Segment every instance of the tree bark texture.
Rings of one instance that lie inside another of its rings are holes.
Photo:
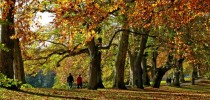
[[[25,79],[24,66],[22,58],[21,51],[19,44],[19,40],[17,39],[15,39],[14,42],[14,63],[13,61],[14,67],[13,66],[14,69],[15,79],[22,82],[22,84],[25,84],[26,83]]]
[[[147,69],[147,53],[145,53],[142,60],[143,76],[143,84],[146,86],[150,86],[150,82]]]
[[[10,7],[7,17],[6,16],[7,21],[6,23],[2,25],[1,34],[1,43],[4,44],[7,49],[9,49],[9,51],[7,51],[1,50],[1,59],[0,72],[4,74],[9,78],[13,79],[14,78],[13,65],[13,58],[14,60],[13,56],[14,42],[10,37],[15,34],[15,29],[13,28],[14,22],[14,14],[13,16],[14,5],[11,4]],[[15,2],[15,0],[13,0],[11,1]]]
[[[157,60],[158,54],[157,49],[159,48],[155,49],[152,53],[152,71],[151,69],[152,73],[151,71],[152,76],[152,80],[154,77],[156,72],[157,64]]]
[[[161,81],[163,77],[165,74],[169,69],[164,67],[160,67],[162,68],[157,68],[157,71],[153,79],[153,86],[152,84],[153,88],[159,88],[160,86]]]
[[[196,73],[196,68],[193,63],[193,69],[192,74],[191,85],[195,85],[195,81],[197,72]]]
[[[146,45],[148,37],[149,36],[143,35],[142,36],[140,46],[139,53],[138,51],[137,57],[135,63],[135,67],[137,70],[137,81],[136,79],[137,83],[136,81],[137,84],[137,88],[144,89],[143,85],[143,81],[142,76],[143,72],[141,64],[144,52],[145,48],[146,50]]]
[[[98,76],[97,74],[98,78],[97,76],[97,87],[100,88],[105,88],[102,82],[102,75],[101,62],[101,56],[102,52],[98,50],[98,46],[101,46],[102,42],[102,38],[98,38],[99,45],[96,46],[96,53],[98,58],[97,59],[97,68],[98,68],[97,72]]]
[[[175,68],[174,77],[174,81],[173,85],[177,87],[180,87],[180,78],[181,74],[180,76],[181,73],[181,69],[183,66],[182,67],[184,59],[181,55],[179,59],[177,62],[177,67]],[[184,80],[184,79],[183,78],[183,80]]]
[[[128,46],[128,42],[129,34],[128,32],[122,32],[122,33],[120,37],[120,42],[118,51],[117,56],[115,63],[115,76],[114,83],[113,87],[115,88],[122,89],[126,89],[124,81],[124,77],[125,63],[127,50]]]
[[[173,77],[174,82],[173,85],[177,87],[180,87],[180,80],[179,82],[180,77],[180,73],[179,68],[175,68],[174,75],[174,79]]]
[[[139,48],[138,45],[140,41],[141,40],[139,35],[137,35],[133,34],[130,41],[131,41],[130,46],[131,46],[128,51],[129,60],[130,68],[130,74],[129,85],[133,87],[137,84],[136,83],[137,77],[136,79],[137,69],[135,67],[135,63],[136,57],[138,53],[139,52],[137,52]]]
[[[183,66],[181,64],[180,71],[180,82],[183,82],[181,83],[185,82],[184,75]]]
[[[135,85],[136,76],[135,78],[136,72],[136,70],[134,68],[134,63],[135,59],[134,54],[133,56],[130,52],[129,54],[130,68],[130,73],[129,86],[130,84],[133,88],[136,84]]]
[[[178,63],[180,70],[180,82],[185,82],[184,78],[183,65],[184,58],[181,56],[183,55],[181,55],[178,61]]]
[[[95,47],[95,42],[93,37],[91,40],[91,42],[90,40],[87,44],[90,56],[90,61],[89,76],[88,89],[92,90],[96,90],[98,86],[96,85],[98,85],[97,82],[98,77],[97,79],[97,73],[98,75],[97,71],[98,67],[97,69],[98,66],[97,65],[98,61],[97,60],[98,56],[97,58],[97,52],[95,51],[97,51]]]

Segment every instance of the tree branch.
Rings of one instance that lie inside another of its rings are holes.
[[[127,29],[119,29],[121,30],[117,30],[114,34],[110,40],[109,44],[107,46],[103,47],[99,47],[99,49],[109,49],[110,48],[115,37],[117,33],[125,31],[128,32],[133,33],[139,35],[144,35],[155,38],[158,36],[147,35],[149,34],[144,34],[137,32],[132,31]]]

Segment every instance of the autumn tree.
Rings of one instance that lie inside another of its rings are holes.
[[[12,79],[14,78],[13,65],[14,44],[14,42],[10,37],[15,34],[14,25],[13,27],[14,23],[14,17],[13,13],[14,7],[14,2],[16,1],[5,1],[3,2],[6,7],[4,9],[3,7],[2,13],[4,14],[1,14],[6,16],[2,16],[3,21],[4,20],[8,20],[7,21],[6,23],[2,25],[1,30],[1,43],[5,44],[5,47],[9,49],[9,51],[5,51],[1,50],[1,72],[7,76],[7,77]],[[4,62],[3,60],[4,58]]]
[[[1,32],[1,43],[5,44],[5,47],[9,49],[7,50],[9,51],[1,50],[1,72],[7,76],[8,78],[15,79],[22,82],[23,83],[25,83],[25,77],[24,73],[22,57],[21,52],[19,41],[18,39],[12,39],[12,35],[13,37],[15,34],[15,17],[14,19],[15,6],[14,6],[16,1],[14,0],[12,1],[2,1],[2,5],[0,6],[4,6],[3,10],[2,11],[2,20],[6,22],[3,25],[2,23]]]

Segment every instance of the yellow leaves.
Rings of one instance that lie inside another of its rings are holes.
[[[91,30],[86,33],[88,34],[84,34],[86,38],[87,39],[91,37],[95,36],[96,32],[93,30]]]
[[[155,4],[152,4],[152,7],[156,7],[157,6],[156,2]]]
[[[99,9],[100,7],[101,6],[97,3],[96,2],[95,7]]]
[[[90,4],[94,2],[94,0],[85,0],[86,5],[87,4]]]
[[[60,4],[64,4],[69,2],[69,0],[57,0],[57,3]]]
[[[0,8],[4,7],[6,5],[6,1],[1,1]]]
[[[93,30],[87,31],[86,29],[86,32],[87,34],[82,35],[85,36],[86,40],[84,41],[87,42],[92,41],[90,40],[96,36],[96,32]]]
[[[174,10],[177,11],[178,9],[179,8],[175,7]]]
[[[118,5],[115,5],[109,8],[109,12],[111,12],[117,9],[118,7]]]

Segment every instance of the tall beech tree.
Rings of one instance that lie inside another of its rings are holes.
[[[14,19],[15,13],[15,7],[19,7],[17,6],[15,6],[16,0],[12,0],[8,1],[2,1],[2,4],[5,5],[5,6],[2,11],[2,20],[3,20],[6,22],[2,24],[1,31],[1,43],[5,44],[5,47],[9,49],[7,50],[9,51],[1,50],[1,63],[0,68],[1,66],[1,72],[7,76],[8,78],[15,79],[22,82],[23,83],[25,83],[25,77],[23,64],[19,39],[12,39],[11,37],[15,35],[16,32],[15,27],[15,17]]]
[[[140,41],[141,37],[140,39],[140,35],[134,34],[131,36],[130,43],[129,42],[130,45],[128,50],[128,54],[130,66],[130,77],[129,84],[134,87],[136,84],[136,75],[137,71],[134,65],[135,64],[135,60],[138,52],[137,53],[138,49],[138,45]]]
[[[4,16],[2,16],[2,19],[6,21],[6,23],[2,24],[1,31],[1,43],[6,45],[4,46],[10,50],[7,51],[1,50],[1,63],[0,68],[1,66],[1,72],[7,76],[9,78],[13,79],[14,77],[13,63],[14,57],[14,42],[10,37],[15,34],[14,23],[14,14],[13,16],[14,6],[15,0],[11,0],[13,1],[4,1],[4,5],[7,7],[3,8],[2,12]]]
[[[118,52],[117,57],[115,63],[115,78],[113,87],[121,89],[126,89],[125,85],[124,80],[125,63],[126,57],[128,46],[129,32],[125,31],[121,33],[119,46],[118,48]],[[127,20],[126,16],[123,16],[123,23],[122,27],[126,29],[127,29],[128,26],[126,25],[127,21]]]
[[[13,68],[14,72],[15,76],[14,74],[15,77],[13,77],[17,80],[21,81],[23,84],[26,83],[25,77],[24,66],[22,56],[20,45],[19,39],[14,39],[14,57],[13,66],[14,70]]]

